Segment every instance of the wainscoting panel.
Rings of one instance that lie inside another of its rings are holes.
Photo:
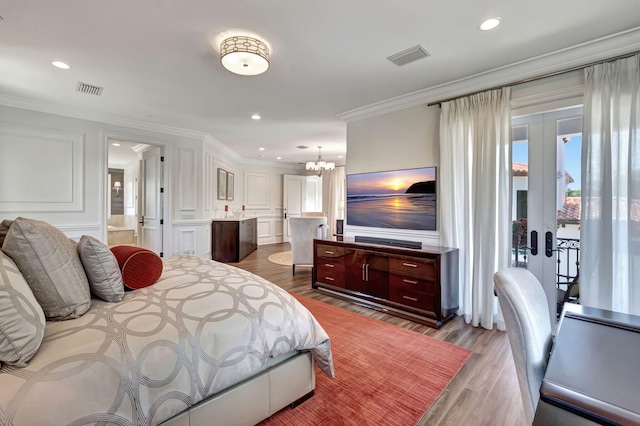
[[[83,235],[91,236],[101,241],[101,227],[98,223],[94,225],[61,225],[55,227],[62,232],[69,238],[77,242],[78,242]],[[106,244],[108,242],[102,241]]]
[[[172,256],[183,255],[195,255],[206,258],[211,258],[211,220],[181,220],[179,221],[173,221],[172,225],[173,245],[173,251]]]
[[[0,169],[5,177],[0,182],[0,209],[4,212],[19,212],[23,214],[33,212],[81,212],[83,208],[84,156],[84,135],[80,133],[65,132],[55,129],[48,129],[0,123]]]
[[[246,209],[269,209],[269,175],[261,173],[245,173],[245,187],[244,189],[246,201]]]
[[[178,232],[178,241],[179,253],[185,255],[196,255],[196,228],[181,228]]]
[[[178,152],[179,157],[178,184],[178,207],[180,211],[192,211],[196,210],[196,192],[197,188],[196,183],[196,153],[194,149],[180,148]]]
[[[210,152],[205,152],[204,155],[204,209],[206,212],[210,212],[214,211],[214,205],[216,197],[216,182],[215,184],[216,170],[214,164],[214,157]]]

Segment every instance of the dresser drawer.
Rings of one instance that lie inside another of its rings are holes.
[[[326,284],[334,286],[339,287],[345,288],[345,276],[344,271],[338,271],[334,269],[325,267],[319,265],[317,270],[316,279],[318,283]]]
[[[337,272],[344,272],[345,268],[344,261],[340,259],[320,258],[317,263],[319,268],[323,268],[329,270],[333,270]]]
[[[434,259],[417,258],[413,258],[391,257],[389,260],[389,270],[400,275],[406,275],[420,278],[433,279],[436,275],[436,263]]]
[[[409,290],[398,287],[390,287],[390,300],[394,302],[422,310],[434,312],[435,310],[435,295],[422,292]]]
[[[396,287],[403,290],[415,291],[422,292],[430,294],[435,294],[436,286],[434,280],[425,279],[421,279],[409,276],[403,276],[394,274],[390,274],[389,283],[391,287]]]
[[[345,252],[343,247],[338,247],[330,245],[318,244],[317,246],[316,255],[321,258],[341,258],[344,256]]]

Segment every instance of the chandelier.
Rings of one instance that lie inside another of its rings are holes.
[[[220,60],[223,66],[228,70],[236,74],[245,75],[257,75],[266,71],[269,67],[269,47],[263,42],[255,38],[244,36],[234,36],[224,39],[220,46]]]
[[[313,171],[319,176],[321,176],[323,171],[330,171],[335,169],[335,163],[330,162],[326,162],[322,159],[321,152],[321,146],[318,146],[319,154],[316,162],[306,162],[306,170]]]

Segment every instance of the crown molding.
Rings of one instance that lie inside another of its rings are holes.
[[[118,116],[89,110],[60,105],[52,104],[40,101],[32,100],[0,94],[0,105],[16,108],[68,117],[72,118],[98,122],[112,125],[125,127],[177,136],[192,138],[202,140],[207,134],[203,132],[159,124],[140,121]]]
[[[504,85],[515,85],[519,81],[584,65],[640,50],[640,27],[636,27],[629,30],[528,59],[467,77],[431,87],[354,109],[337,115],[342,120],[348,122],[364,119],[419,105],[455,97]]]
[[[196,139],[209,144],[240,164],[283,168],[290,170],[300,170],[300,165],[289,163],[283,163],[249,159],[242,157],[230,148],[208,133],[159,124],[140,121],[103,113],[27,99],[0,94],[0,105],[4,106],[57,115],[66,117],[91,121],[134,129],[169,135]]]

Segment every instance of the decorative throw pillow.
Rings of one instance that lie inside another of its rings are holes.
[[[125,287],[132,290],[149,286],[155,283],[162,274],[163,266],[162,260],[157,254],[150,250],[139,247],[122,245],[110,248],[117,260],[121,271]]]
[[[114,255],[104,243],[91,236],[83,235],[78,243],[77,247],[80,258],[89,282],[91,292],[100,298],[108,302],[117,302],[121,301],[124,295],[124,285],[121,272],[117,261]]]
[[[20,217],[15,219],[8,232],[2,247],[3,251],[13,260],[29,285],[48,320],[61,320],[77,318],[84,314],[89,308],[91,304],[91,299],[88,281],[75,246],[61,231],[45,222]]]
[[[0,250],[0,337],[0,361],[20,367],[25,367],[27,363],[37,352],[43,339],[45,327],[45,317],[42,309],[36,300],[29,286],[13,261]]]
[[[0,247],[2,247],[3,242],[10,227],[14,220],[10,220],[6,219],[1,221],[0,224]]]

